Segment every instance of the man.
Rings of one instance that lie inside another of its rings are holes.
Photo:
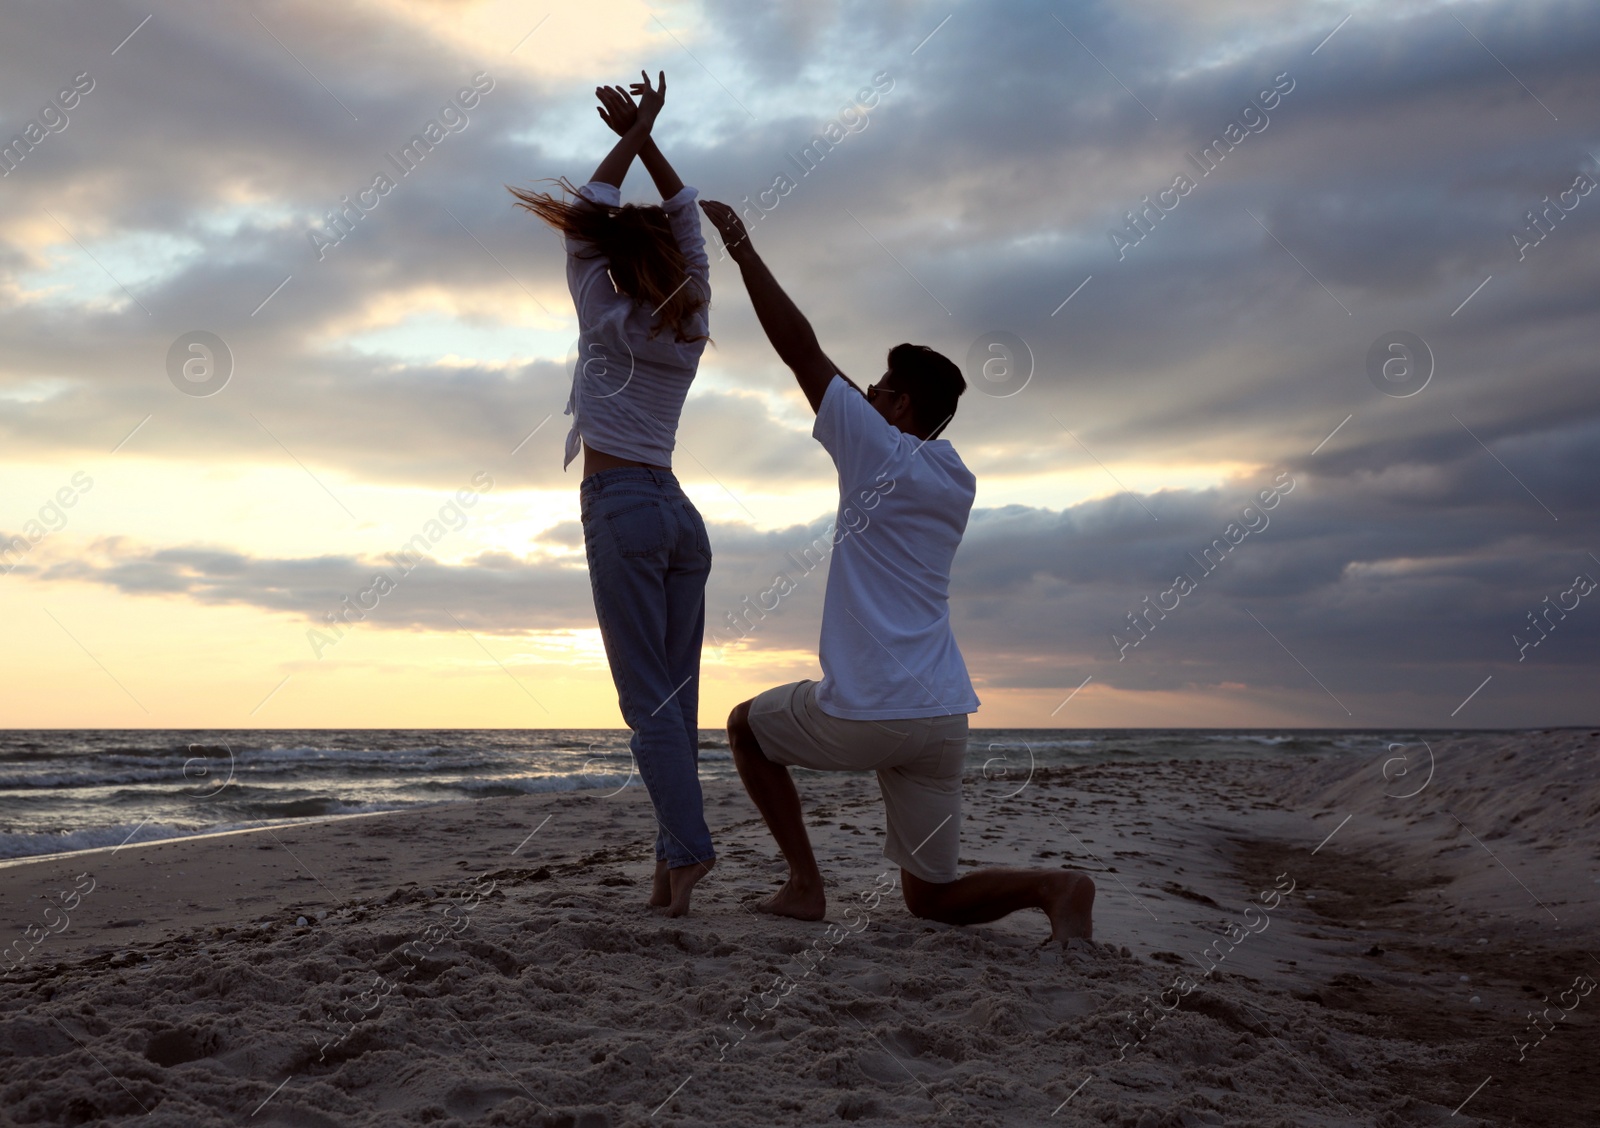
[[[824,678],[779,686],[733,708],[728,725],[730,747],[742,779],[789,865],[787,884],[759,906],[764,911],[805,920],[821,920],[827,911],[825,893],[788,766],[825,770],[876,770],[887,816],[884,855],[901,867],[903,897],[913,915],[950,924],[983,923],[1031,906],[1047,913],[1055,941],[1091,937],[1094,883],[1087,875],[1067,870],[983,868],[958,878],[962,773],[970,714],[979,704],[948,622],[949,573],[974,500],[975,480],[949,442],[937,437],[953,416],[966,383],[952,361],[923,346],[902,343],[889,351],[887,372],[863,393],[823,353],[811,326],[759,258],[738,215],[723,202],[700,202],[742,274],[760,323],[817,414],[813,433],[835,461],[841,491],[836,529],[850,527],[854,535],[837,534],[826,588],[819,654]]]

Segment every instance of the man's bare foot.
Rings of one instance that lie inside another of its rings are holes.
[[[1068,939],[1092,939],[1092,910],[1095,894],[1095,884],[1088,875],[1075,871],[1064,871],[1052,878],[1051,883],[1054,888],[1049,892],[1049,903],[1046,910],[1052,925],[1051,939],[1066,946]]]
[[[668,906],[671,902],[671,891],[666,860],[658,860],[655,864],[651,894],[648,901],[649,905],[656,908]]]
[[[688,914],[691,894],[694,886],[714,867],[715,858],[667,870],[669,897],[667,904],[656,908],[657,913],[669,917],[680,917]],[[654,895],[651,902],[654,906]]]
[[[826,907],[826,897],[821,885],[809,886],[798,885],[792,875],[780,890],[758,904],[756,908],[760,911],[807,921],[818,921],[824,918]]]

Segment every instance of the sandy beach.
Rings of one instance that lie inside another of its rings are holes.
[[[774,920],[749,908],[779,882],[784,868],[754,809],[735,783],[709,785],[706,805],[721,857],[683,920],[660,919],[647,909],[653,826],[642,788],[524,796],[82,853],[0,867],[9,972],[0,991],[0,1079],[5,1122],[23,1124],[566,1125],[886,1123],[1243,1126],[1595,1123],[1600,1089],[1591,1069],[1598,1023],[1600,733],[1565,731],[1474,736],[1338,759],[1068,767],[967,780],[962,862],[1082,868],[1097,880],[1096,944],[1060,950],[1038,912],[964,930],[912,918],[878,853],[883,820],[870,776],[803,776],[800,789],[831,899],[827,923]]]

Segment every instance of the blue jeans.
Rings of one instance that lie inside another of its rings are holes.
[[[670,471],[618,466],[587,476],[580,486],[581,519],[596,613],[623,716],[632,732],[631,749],[658,819],[655,855],[674,869],[714,858],[698,774],[698,708],[699,668],[705,616],[705,590],[712,554],[703,520]]]

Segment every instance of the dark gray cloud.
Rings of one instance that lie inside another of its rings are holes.
[[[1354,11],[1329,6],[838,3],[751,8],[724,1],[657,10],[711,74],[666,40],[646,64],[675,78],[662,144],[708,198],[754,196],[874,74],[894,77],[878,107],[752,230],[757,243],[847,373],[872,376],[895,341],[924,341],[960,360],[981,332],[1018,332],[1037,359],[1032,382],[1006,399],[976,380],[950,433],[981,475],[1074,471],[1093,465],[1065,428],[1111,465],[1225,462],[1289,469],[1303,489],[1121,663],[1109,636],[1119,621],[1237,513],[1255,484],[1118,497],[1059,510],[1001,506],[976,515],[955,582],[963,641],[999,683],[1076,685],[1086,673],[1135,689],[1242,682],[1304,686],[1304,675],[1247,610],[1346,701],[1418,724],[1499,669],[1474,711],[1479,724],[1577,717],[1594,668],[1587,602],[1519,664],[1509,633],[1595,551],[1597,192],[1580,196],[1520,258],[1512,236],[1581,175],[1600,179],[1600,9],[1580,3],[1403,4]],[[495,318],[532,294],[566,315],[560,248],[503,190],[545,175],[584,179],[609,140],[588,106],[592,85],[621,75],[545,80],[355,12],[293,4],[164,6],[114,57],[110,50],[150,12],[121,4],[22,5],[9,14],[0,77],[0,141],[13,135],[75,73],[92,73],[96,89],[1,183],[0,440],[13,458],[70,460],[106,450],[149,413],[136,453],[179,463],[280,459],[262,424],[311,467],[351,479],[448,488],[483,464],[506,486],[556,486],[567,375],[557,363],[463,366],[353,352],[329,335],[376,302],[431,288]],[[684,415],[682,473],[742,487],[826,482],[828,465],[801,428],[728,384],[799,401],[763,339],[731,264],[715,263],[710,373]],[[267,560],[173,544],[53,566],[45,574],[309,615],[358,584],[370,562],[335,556]],[[445,605],[483,629],[584,621],[587,581],[570,564],[489,559],[421,570],[390,626],[435,627]],[[305,234],[480,69],[496,76],[495,90],[323,262]],[[240,365],[230,388],[210,401],[177,395],[163,367],[173,337],[200,326],[222,334]],[[750,594],[799,529],[759,533],[720,527],[713,604]],[[1433,349],[1435,376],[1416,397],[1386,397],[1368,379],[1368,346],[1395,328],[1420,334]],[[75,280],[104,294],[88,304],[21,300],[42,264],[28,248],[58,220],[126,284],[135,304],[70,240],[53,247]],[[1294,86],[1207,176],[1189,161],[1281,75]],[[1182,172],[1197,183],[1124,254],[1111,236]],[[798,601],[761,627],[762,645],[811,645]],[[512,446],[552,414],[537,439],[513,459]]]

